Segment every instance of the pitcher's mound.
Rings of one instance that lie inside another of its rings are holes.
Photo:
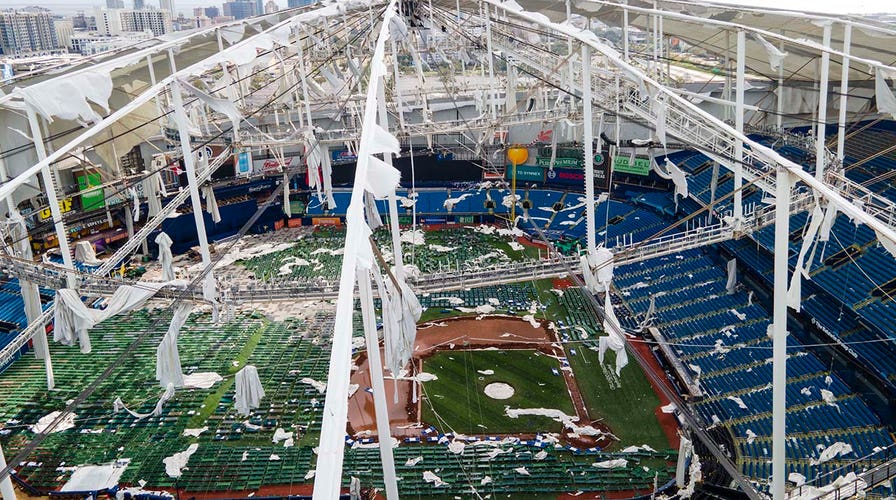
[[[493,399],[500,400],[508,399],[514,395],[515,391],[513,387],[508,384],[501,382],[494,382],[485,386],[484,393],[489,397]]]

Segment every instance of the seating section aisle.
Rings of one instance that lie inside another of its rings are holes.
[[[694,405],[705,424],[723,426],[729,430],[738,448],[738,462],[743,472],[762,485],[767,484],[771,471],[771,341],[766,333],[770,323],[769,314],[744,292],[726,293],[726,273],[699,251],[693,250],[681,254],[621,267],[616,270],[615,285],[630,310],[640,319],[648,311],[651,296],[655,302],[655,325],[704,390],[706,396]],[[798,472],[810,479],[875,452],[876,448],[893,444],[893,438],[864,402],[792,336],[788,343],[788,439],[787,444],[788,472]],[[853,451],[817,464],[823,450],[837,442],[849,444]]]

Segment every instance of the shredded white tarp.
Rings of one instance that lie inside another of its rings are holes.
[[[652,103],[653,112],[655,113],[655,134],[659,143],[665,146],[667,141],[666,136],[666,117],[667,111],[666,94],[658,94],[653,98]]]
[[[851,445],[843,442],[838,441],[823,450],[817,459],[812,459],[810,462],[813,466],[822,464],[839,456],[844,456],[853,452]]]
[[[413,467],[417,465],[419,463],[424,460],[424,457],[420,456],[413,458],[407,460],[405,464],[406,467]]]
[[[310,385],[314,388],[321,394],[325,393],[327,388],[327,383],[318,381],[309,377],[305,377],[299,381],[305,384]]]
[[[806,478],[805,476],[796,472],[791,472],[788,476],[788,480],[793,483],[797,486],[801,486],[805,484]]]
[[[184,379],[177,344],[179,334],[181,329],[185,324],[192,310],[192,302],[181,302],[174,310],[168,330],[157,348],[156,377],[162,387],[167,387],[170,383],[177,387],[183,387]]]
[[[198,443],[193,443],[184,451],[175,453],[175,454],[162,460],[165,466],[166,474],[172,478],[179,478],[182,474],[182,469],[185,468],[191,456],[195,453],[198,448]]]
[[[200,428],[190,428],[184,429],[182,435],[185,437],[199,437],[200,435],[208,430],[208,426],[204,426]]]
[[[758,33],[751,33],[754,39],[763,46],[767,53],[771,70],[775,71],[779,70],[784,59],[788,54],[782,51],[766,40]]]
[[[165,388],[165,391],[157,402],[152,412],[143,414],[135,412],[127,407],[118,396],[113,402],[113,410],[116,414],[121,411],[125,411],[138,420],[141,420],[150,416],[160,416],[163,410],[164,404],[174,396],[175,390],[173,383],[169,383]]]
[[[189,90],[204,104],[215,111],[223,114],[228,117],[232,124],[234,132],[238,132],[242,115],[237,108],[235,103],[228,99],[223,99],[214,97],[198,89],[185,80],[181,79],[180,83]]]
[[[32,108],[49,122],[53,122],[55,118],[75,121],[83,125],[87,123],[101,121],[102,117],[92,108],[91,103],[98,105],[108,114],[110,110],[108,101],[113,89],[113,82],[107,69],[76,73],[65,78],[54,78],[22,88],[17,86],[13,91],[13,95],[18,95]]]
[[[837,477],[834,481],[827,485],[821,487],[817,487],[809,485],[803,485],[796,494],[789,496],[787,500],[835,500],[843,498],[864,498],[868,484],[853,472],[850,472],[845,475]]]
[[[75,244],[74,253],[74,259],[77,261],[90,266],[96,266],[100,265],[104,262],[98,259],[96,255],[95,249],[92,243],[88,241],[80,241]]]
[[[214,372],[199,372],[186,375],[184,378],[184,387],[191,389],[206,389],[210,388],[215,384],[223,380],[223,378],[218,374]]]
[[[728,396],[727,399],[733,401],[740,409],[747,410],[748,408],[747,406],[742,399],[742,398],[735,396]]]
[[[47,431],[51,423],[59,417],[63,413],[60,411],[54,411],[42,417],[34,424],[30,426],[30,430],[34,433],[43,433]],[[55,433],[67,430],[75,427],[74,419],[78,416],[74,413],[68,412],[62,419],[49,433]]]
[[[68,481],[60,490],[64,492],[74,492],[97,491],[118,486],[120,477],[121,477],[131,459],[118,459],[113,463],[101,465],[79,465],[72,474]]]
[[[221,216],[214,192],[213,185],[208,184],[201,186],[201,195],[206,201],[206,210],[212,217],[213,222],[218,223],[221,221]]]
[[[609,349],[613,350],[616,355],[615,371],[617,376],[621,376],[621,371],[628,363],[628,359],[624,340],[621,336],[622,328],[615,314],[610,292],[608,290],[605,294],[604,307],[604,318],[603,325],[604,331],[608,334],[606,344]]]
[[[258,408],[261,400],[265,395],[265,392],[260,381],[256,367],[252,365],[247,365],[236,373],[236,384],[234,401],[234,405],[238,412],[243,415],[249,415],[251,409]]]
[[[159,251],[158,259],[161,265],[162,271],[162,281],[170,281],[174,279],[173,255],[171,249],[173,242],[169,236],[165,232],[160,232],[156,237],[154,241],[158,245]]]
[[[627,467],[628,463],[627,459],[614,459],[593,463],[592,466],[598,468],[606,469],[619,468],[623,468]]]
[[[810,224],[803,238],[801,249],[798,256],[794,271],[791,277],[791,282],[787,294],[787,305],[797,312],[800,312],[802,299],[801,286],[802,278],[811,279],[808,271],[812,258],[806,261],[806,257],[815,240],[821,225],[825,216],[820,206],[816,204],[811,215]]]
[[[461,202],[465,199],[469,197],[474,196],[470,193],[465,193],[455,198],[450,198],[446,199],[443,203],[443,207],[450,213],[456,205]]]
[[[391,371],[393,376],[397,376],[413,355],[417,328],[416,323],[420,319],[423,309],[419,301],[413,292],[403,279],[397,276],[393,276],[398,286],[390,278],[384,279],[379,272],[373,272],[374,278],[379,290],[382,306],[385,367]],[[396,383],[396,403],[398,396]]]
[[[432,483],[434,487],[446,486],[448,483],[444,482],[441,478],[431,471],[423,471],[422,476],[423,480],[428,483]]]
[[[894,118],[896,118],[896,98],[887,82],[886,75],[881,68],[875,68],[875,93],[878,112],[890,114]]]
[[[737,281],[737,263],[736,259],[732,258],[727,263],[727,275],[726,290],[729,295],[734,293]]]
[[[89,353],[92,349],[88,330],[112,316],[139,308],[161,288],[171,282],[159,283],[140,282],[133,286],[125,285],[118,288],[107,302],[107,308],[102,310],[88,308],[81,300],[76,290],[64,288],[57,291],[54,303],[54,340],[65,345],[73,345],[78,341],[82,353]]]

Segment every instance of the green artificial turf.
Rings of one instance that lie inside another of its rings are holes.
[[[559,370],[560,366],[557,360],[532,350],[470,350],[438,353],[424,362],[424,371],[436,375],[439,379],[423,384],[427,400],[423,404],[423,420],[445,432],[452,430],[465,434],[559,432],[562,424],[546,417],[536,416],[522,416],[513,420],[505,415],[505,407],[518,408],[545,408],[558,409],[569,415],[575,415],[563,377],[552,374],[551,367]],[[514,387],[515,393],[511,398],[504,400],[494,400],[483,393],[486,385],[493,382],[504,382]],[[481,375],[478,370],[493,370],[495,375]]]
[[[571,354],[567,345],[568,358],[575,374],[578,385],[592,419],[602,418],[620,440],[614,448],[620,449],[627,446],[647,444],[657,450],[668,449],[669,443],[653,411],[660,405],[659,399],[638,363],[629,356],[629,365],[622,369],[620,379],[615,379],[615,354],[609,350],[605,356],[603,369],[599,366],[598,353],[584,346],[574,347],[576,355]]]

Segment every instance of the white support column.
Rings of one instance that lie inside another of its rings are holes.
[[[822,180],[824,175],[825,158],[826,156],[825,140],[828,96],[830,55],[827,51],[822,52],[819,82],[819,93],[818,114],[816,132],[816,168],[815,175],[816,179]],[[823,37],[823,45],[830,48],[831,32],[832,27],[830,23],[824,26]]]
[[[778,93],[777,91],[776,116],[776,125],[778,130],[782,130],[783,122],[784,96],[784,63],[779,64],[777,85]],[[779,48],[783,53],[783,39],[779,44]]]
[[[842,161],[844,155],[846,124],[846,116],[848,101],[849,71],[850,65],[850,58],[844,57],[842,61],[842,66],[840,88],[838,127],[837,150],[837,158]],[[851,45],[851,30],[852,26],[848,23],[844,23],[843,45],[842,52],[849,56]]]
[[[590,45],[582,44],[581,52],[582,60],[582,81],[583,97],[582,101],[583,111],[583,129],[585,184],[587,238],[587,251],[590,255],[596,249],[596,222],[594,202],[595,198],[594,187],[593,142],[593,118]]]
[[[745,79],[745,32],[742,30],[737,32],[737,45],[735,111],[735,127],[738,132],[743,133],[744,129],[744,101]],[[733,212],[734,217],[736,221],[742,220],[743,214],[742,193],[741,189],[743,182],[743,141],[737,138],[735,146]]]
[[[570,89],[574,88],[574,68],[572,64],[573,56],[573,42],[571,37],[567,37],[567,45],[569,57],[567,67],[568,71],[567,73],[568,83],[567,88]],[[566,22],[571,24],[571,0],[565,0],[566,18]]]
[[[7,476],[0,481],[0,494],[2,494],[2,500],[17,500],[16,494],[12,484],[11,479],[7,473]],[[5,469],[7,465],[3,451],[2,446],[0,446],[0,470]]]
[[[494,70],[494,57],[492,45],[491,24],[490,4],[484,3],[483,7],[485,11],[486,35],[487,40],[488,62],[488,73],[491,91],[488,93],[489,97],[489,101],[488,105],[491,109],[491,116],[494,121],[497,117],[497,106],[495,101],[497,100]]]
[[[629,12],[627,8],[623,7],[623,24],[622,28],[623,44],[623,54],[625,62],[629,62]],[[627,0],[625,3],[627,4]]]
[[[790,200],[792,179],[787,170],[779,168],[777,172],[776,185],[775,245],[773,311],[773,399],[772,414],[773,424],[772,439],[772,488],[773,500],[784,500],[786,480],[786,389],[787,377],[786,373],[787,353],[787,294],[789,282],[788,276]]]
[[[210,267],[203,281],[203,298],[210,301],[215,301],[214,276],[211,267],[212,262],[210,255],[197,179],[189,132],[186,126],[188,119],[183,105],[182,90],[178,81],[174,80],[170,86],[175,116],[181,144],[181,150],[190,192],[191,200],[203,267]]]
[[[383,370],[380,353],[371,285],[370,270],[359,270],[358,281],[360,300],[368,359],[368,366],[373,394],[378,440],[386,490],[386,499],[391,500],[398,500],[399,497],[392,445],[392,441],[383,376]],[[399,383],[396,377],[394,383]]]
[[[73,261],[68,239],[59,204],[54,178],[48,165],[44,165],[41,170],[42,177],[59,245],[64,267],[70,270],[74,270]],[[47,155],[37,114],[30,106],[26,106],[32,136],[39,161],[45,160]],[[76,276],[72,273],[67,273],[67,287],[76,289]]]

